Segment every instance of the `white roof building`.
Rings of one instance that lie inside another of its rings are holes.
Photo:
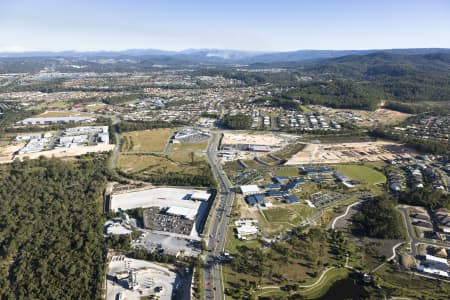
[[[195,200],[208,201],[212,194],[205,191],[199,191],[194,193],[193,193],[190,198],[190,199]]]
[[[17,122],[17,123],[25,125],[38,124],[44,124],[59,123],[80,122],[92,122],[96,120],[96,118],[90,117],[38,117],[34,118],[27,118],[21,121]]]
[[[241,186],[240,187],[241,191],[243,195],[249,195],[260,194],[261,192],[261,191],[257,185],[243,185]]]
[[[449,264],[447,259],[446,258],[442,258],[426,254],[426,262],[430,264],[440,265],[445,266],[448,268]]]
[[[425,273],[442,276],[445,277],[450,277],[448,272],[438,269],[426,267],[422,265],[419,265],[418,268],[418,270],[423,272]]]
[[[238,237],[239,238],[243,237],[241,236],[253,235],[257,234],[258,230],[256,226],[249,225],[251,226],[245,226],[237,227],[236,229]]]

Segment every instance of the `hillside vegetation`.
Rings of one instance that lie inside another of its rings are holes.
[[[387,99],[411,102],[418,101],[446,101],[450,100],[450,53],[438,53],[418,55],[407,55],[379,52],[366,55],[354,55],[337,58],[310,64],[305,68],[305,72],[318,74],[333,78],[343,78],[358,82],[359,85],[365,86],[369,81],[371,86],[380,92],[384,93]]]
[[[101,285],[104,274],[105,253],[103,243],[102,228],[103,224],[99,202],[106,178],[103,158],[83,158],[79,163],[70,163],[55,159],[28,160],[23,162],[16,162],[0,168],[0,197],[2,204],[0,215],[0,299],[101,299]]]

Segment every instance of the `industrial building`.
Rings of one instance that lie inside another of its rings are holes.
[[[240,219],[235,222],[236,227],[235,231],[238,239],[245,240],[250,236],[256,236],[258,232],[258,228],[256,225],[259,223],[255,220],[251,219]]]
[[[208,201],[210,199],[211,195],[212,194],[206,191],[196,191],[198,192],[194,192],[190,197],[191,200],[193,200]]]
[[[54,137],[52,133],[20,135],[16,137],[16,140],[21,141],[29,141],[23,148],[18,151],[18,154],[24,154],[35,153],[47,150],[58,149],[68,149],[81,146],[109,144],[109,130],[108,126],[88,126],[86,127],[80,127],[68,128],[63,131],[58,132]]]
[[[239,187],[243,195],[246,196],[250,195],[261,194],[262,193],[258,186],[256,185],[243,185]]]
[[[186,143],[201,142],[206,140],[210,137],[209,136],[208,134],[200,130],[191,128],[186,128],[188,129],[183,129],[176,132],[175,133],[172,140],[182,143]]]
[[[253,206],[257,204],[262,205],[264,204],[264,195],[262,194],[258,194],[256,195],[250,195],[246,197],[246,201],[249,205]]]

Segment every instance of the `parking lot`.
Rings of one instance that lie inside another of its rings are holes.
[[[190,235],[193,228],[194,221],[178,216],[168,215],[161,212],[160,208],[156,207],[152,207],[144,210],[144,227],[150,230],[170,232],[186,235]]]
[[[319,193],[312,194],[310,198],[310,200],[315,207],[319,209],[333,205],[336,203],[345,199],[345,196],[339,193],[333,192],[317,192]]]
[[[153,252],[154,251],[161,251],[168,254],[172,255],[176,255],[181,254],[188,256],[198,256],[201,252],[201,244],[200,239],[192,239],[184,237],[179,235],[167,233],[158,233],[145,231],[137,240],[132,241],[132,247],[143,249]]]

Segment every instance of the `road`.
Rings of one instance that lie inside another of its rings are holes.
[[[400,207],[402,208],[398,208],[401,212],[404,218],[406,225],[407,231],[408,237],[409,235],[410,243],[411,253],[413,257],[416,257],[417,253],[416,245],[419,241],[420,242],[416,237],[414,229],[412,226],[411,221],[410,219],[407,211],[406,208]]]
[[[450,246],[449,244],[443,241],[431,240],[417,238],[415,231],[412,224],[411,225],[411,220],[408,213],[407,208],[403,207],[397,207],[397,208],[402,214],[405,220],[407,229],[407,233],[410,239],[411,243],[410,248],[411,246],[411,253],[415,258],[417,255],[417,249],[416,249],[418,244],[422,244],[437,247],[444,247],[449,248]]]
[[[116,165],[116,162],[120,153],[121,143],[121,137],[119,133],[115,130],[115,126],[112,126],[113,129],[114,127],[114,134],[116,141],[116,145],[110,158],[109,167],[111,169],[115,169]],[[114,125],[120,122],[120,119],[114,115],[110,117],[112,122],[112,125]]]
[[[396,257],[396,249],[400,246],[404,244],[404,242],[399,242],[401,243],[398,243],[392,247],[392,256],[386,259],[386,261],[382,263],[369,272],[371,274],[376,272],[388,262],[392,260]]]
[[[228,227],[229,217],[231,213],[233,198],[232,186],[230,182],[217,159],[217,151],[220,139],[220,134],[215,132],[211,132],[211,138],[207,150],[207,157],[214,175],[217,181],[218,187],[218,192],[216,200],[217,204],[210,209],[212,210],[217,209],[209,215],[214,218],[210,221],[209,228],[209,234],[206,238],[208,251],[205,257],[204,264],[204,279],[205,285],[204,289],[205,299],[224,299],[223,287],[223,283],[221,279],[221,268],[218,259],[224,247]]]
[[[331,225],[331,229],[335,229],[336,222],[340,219],[346,216],[349,212],[351,208],[361,203],[361,201],[357,201],[359,202],[356,202],[348,206],[347,207],[345,213],[336,217],[332,222]]]

